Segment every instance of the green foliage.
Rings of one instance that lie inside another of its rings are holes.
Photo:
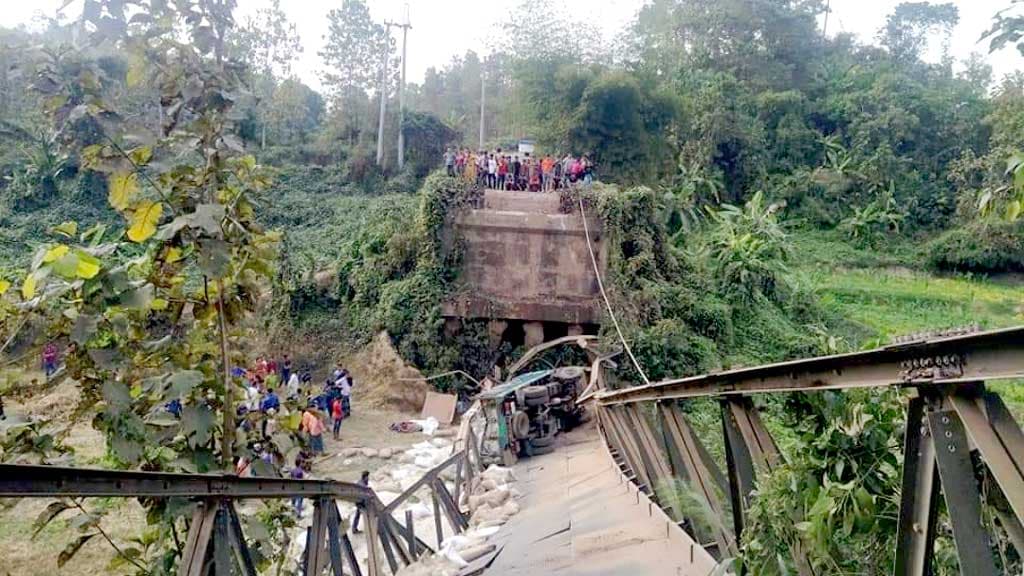
[[[1024,272],[1024,223],[985,219],[979,219],[948,231],[930,243],[928,247],[928,263],[930,267],[942,271],[985,273],[1016,272]]]
[[[886,572],[891,566],[897,515],[901,460],[899,449],[903,425],[903,413],[898,390],[828,392],[790,395],[781,414],[784,423],[793,433],[786,451],[787,463],[758,481],[758,497],[751,508],[742,552],[743,564],[751,573],[772,575],[794,573],[788,551],[798,543],[816,572],[829,573],[847,572],[869,574]]]
[[[445,124],[437,117],[429,113],[411,112],[406,115],[402,128],[407,148],[405,156],[410,169],[413,175],[418,178],[424,177],[435,167],[447,148],[457,141],[460,136],[455,130]]]
[[[742,208],[725,204],[718,210],[710,209],[709,213],[713,226],[708,233],[707,244],[711,266],[723,292],[739,294],[743,298],[755,299],[759,297],[778,300],[786,289],[787,277],[786,263],[791,251],[784,232],[777,219],[780,204],[767,204],[763,193],[759,191]]]
[[[456,240],[445,237],[446,225],[463,208],[473,203],[479,191],[467,188],[462,180],[434,174],[425,181],[417,199],[418,204],[385,197],[368,215],[362,226],[354,227],[341,244],[341,254],[338,263],[338,285],[335,303],[343,320],[343,335],[352,346],[367,342],[378,331],[387,330],[398,350],[406,360],[421,368],[437,371],[463,366],[458,344],[444,342],[440,307],[443,297],[457,270],[458,253]],[[292,294],[293,307],[303,292],[298,291]],[[473,366],[473,372],[480,373],[480,367]]]
[[[608,74],[595,80],[586,87],[573,114],[568,133],[569,148],[589,156],[599,169],[608,173],[607,180],[631,183],[650,179],[651,175],[659,172],[659,155],[663,163],[665,147],[664,132],[675,117],[675,103],[670,97],[643,91],[634,79],[624,74]]]
[[[871,246],[877,245],[884,237],[899,232],[900,224],[905,216],[899,211],[891,187],[889,193],[880,195],[863,207],[854,207],[852,214],[840,222],[839,229],[845,232],[853,240]]]

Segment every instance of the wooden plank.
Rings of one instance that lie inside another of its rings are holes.
[[[232,552],[231,537],[229,531],[229,518],[227,512],[222,505],[218,505],[214,515],[213,545],[214,549],[213,557],[214,561],[214,573],[218,575],[230,575],[234,573],[232,558]]]
[[[392,501],[383,509],[383,513],[390,515],[401,506],[404,502],[421,488],[425,486],[429,486],[441,471],[446,468],[457,462],[464,457],[464,453],[460,452],[450,456],[443,462],[426,473],[401,494]]]
[[[384,551],[385,557],[392,574],[397,574],[399,568],[392,545],[389,531],[386,523],[382,518],[378,518],[377,523],[380,542]]]
[[[418,558],[418,546],[415,535],[415,528],[413,515],[411,510],[407,509],[405,512],[405,528],[404,533],[409,551],[414,561]]]
[[[179,564],[179,576],[204,576],[206,559],[213,530],[217,507],[215,502],[211,500],[203,500],[193,515],[191,526],[186,541],[186,545],[182,560]]]
[[[374,502],[367,502],[364,509],[366,517],[367,565],[368,576],[381,576],[380,564],[377,544],[379,540],[378,527],[378,520],[380,513]]]
[[[646,455],[645,459],[651,467],[653,475],[656,479],[657,485],[652,487],[652,493],[663,508],[667,505],[674,520],[678,522],[684,521],[684,516],[679,508],[677,499],[673,497],[663,498],[657,496],[658,487],[671,492],[674,488],[673,483],[673,476],[662,447],[658,443],[650,429],[649,423],[638,411],[638,406],[634,404],[622,407],[633,424],[633,429],[639,440],[638,445]]]
[[[341,539],[343,554],[353,576],[362,576],[362,571],[354,552],[354,550],[350,539],[347,533],[343,533]]]
[[[444,483],[440,478],[436,478],[434,484],[435,492],[438,496],[439,501],[442,509],[445,513],[450,525],[456,534],[463,532],[468,527],[468,523],[463,515],[457,508],[453,501],[450,493]]]
[[[342,535],[340,514],[335,503],[333,501],[329,503],[328,514],[328,541],[330,561],[332,576],[343,576],[342,546],[341,535]]]
[[[453,395],[437,393],[432,391],[427,391],[424,403],[422,410],[421,417],[426,418],[432,417],[442,424],[451,424],[454,418],[457,401],[457,397]]]
[[[440,551],[444,537],[444,534],[442,528],[442,523],[439,499],[432,485],[431,493],[431,497],[433,505],[433,514],[435,527],[437,548]]]

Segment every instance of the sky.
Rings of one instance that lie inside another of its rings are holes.
[[[472,49],[482,54],[487,52],[490,37],[520,0],[367,0],[372,16],[378,20],[402,21],[407,4],[412,28],[409,33],[407,70],[409,82],[421,82],[428,67],[441,68],[454,57]],[[977,42],[981,35],[990,25],[993,14],[1009,4],[1010,0],[950,0],[960,8],[960,23],[951,37],[950,50],[955,59],[964,59],[974,51],[986,55],[997,77],[1024,67],[1024,57],[1011,48],[989,56],[987,44]],[[292,69],[304,82],[316,88],[321,86],[319,75],[321,64],[318,54],[324,43],[328,11],[341,5],[341,0],[281,0],[282,8],[297,27],[305,49]],[[866,41],[873,39],[887,16],[902,0],[832,0],[827,33],[851,32]],[[609,44],[620,30],[630,22],[645,0],[560,0],[565,9],[599,26]],[[0,26],[30,25],[37,14],[52,15],[65,0],[0,0]],[[269,0],[238,0],[240,19],[269,4]],[[80,9],[80,2],[73,2],[66,12],[72,16]],[[941,51],[938,45],[930,51],[932,60],[937,60]]]

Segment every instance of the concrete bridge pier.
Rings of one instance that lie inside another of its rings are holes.
[[[455,289],[443,306],[444,317],[451,319],[487,319],[491,348],[496,348],[504,342],[528,347],[562,336],[597,332],[602,312],[599,289],[581,216],[577,213],[561,213],[559,194],[487,190],[481,208],[465,210],[454,219],[453,232],[462,251],[462,263]],[[603,273],[606,259],[599,220],[587,220],[599,270]]]

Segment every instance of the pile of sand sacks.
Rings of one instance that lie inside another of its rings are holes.
[[[460,506],[470,512],[469,529],[462,534],[448,536],[435,554],[426,556],[399,572],[402,576],[435,575],[456,575],[462,567],[494,550],[496,546],[488,542],[512,516],[520,512],[517,500],[522,496],[514,486],[515,478],[511,469],[493,465],[473,478],[471,490],[462,491]],[[388,504],[416,482],[428,471],[447,460],[452,455],[452,439],[434,437],[391,455],[386,464],[370,475],[370,486],[384,504]],[[433,515],[428,488],[424,487],[395,511],[395,518],[403,524],[406,509],[412,512],[417,536],[428,543],[435,539]],[[311,525],[313,506],[307,505],[293,532],[289,555],[298,569],[301,565],[305,544],[306,528]],[[367,553],[365,537],[354,537],[353,544],[356,555],[364,566]],[[450,492],[454,494],[455,466],[449,466],[438,475],[444,481]],[[354,504],[338,501],[338,508],[348,527],[355,512]],[[363,448],[355,448],[352,454],[366,456]],[[380,450],[373,457],[381,457]]]
[[[514,487],[515,478],[511,469],[493,465],[473,479],[472,489],[464,501],[470,511],[470,528],[465,533],[446,538],[437,554],[425,557],[400,571],[398,576],[456,576],[461,568],[495,550],[497,545],[488,542],[512,516],[521,510],[516,500],[522,496]]]

